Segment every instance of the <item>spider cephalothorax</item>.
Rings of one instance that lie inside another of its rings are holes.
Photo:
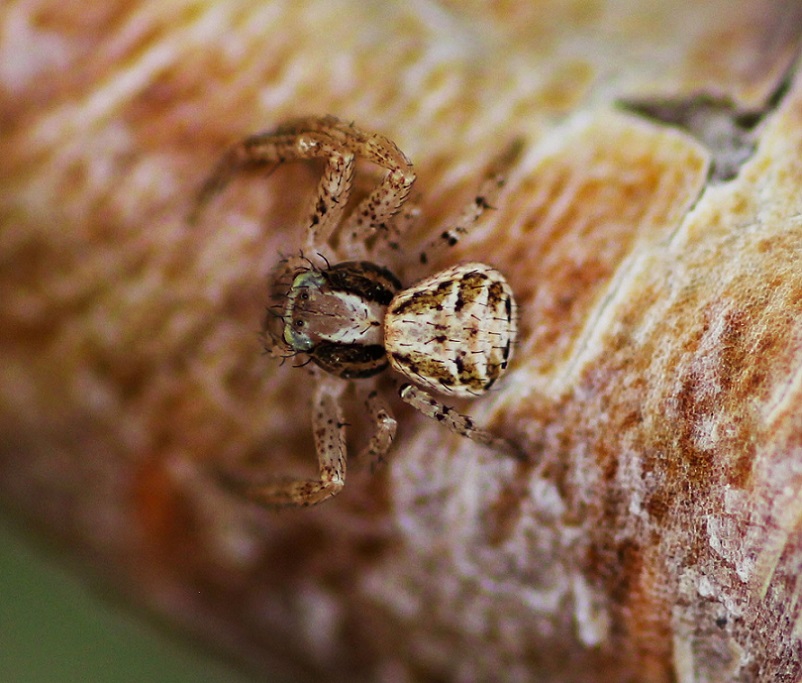
[[[293,120],[273,131],[250,137],[232,148],[203,187],[197,206],[201,206],[241,168],[260,164],[272,165],[291,160],[324,157],[327,162],[305,233],[304,256],[291,257],[280,267],[276,327],[265,326],[268,353],[280,357],[304,355],[312,361],[317,382],[314,394],[313,430],[320,468],[319,479],[281,480],[248,489],[250,497],[268,505],[312,505],[340,492],[345,480],[345,426],[339,400],[347,380],[367,381],[389,368],[408,380],[399,387],[400,398],[453,431],[503,452],[518,452],[511,443],[475,426],[472,420],[439,401],[429,391],[459,397],[477,397],[488,391],[509,365],[516,334],[516,305],[511,289],[501,273],[484,263],[463,263],[435,273],[405,287],[391,271],[375,262],[387,244],[397,249],[402,231],[415,211],[401,212],[415,178],[410,161],[392,142],[382,136],[367,133],[331,117]],[[516,143],[492,165],[477,194],[452,228],[444,231],[418,256],[417,264],[426,264],[431,251],[454,245],[491,204],[503,185],[504,173],[520,148]],[[385,401],[375,389],[367,391],[366,407],[377,428],[366,450],[375,461],[382,458],[392,443],[397,425]],[[388,170],[381,182],[347,217],[343,215],[352,186],[355,160],[358,155]],[[339,230],[336,250],[328,242],[335,229]]]
[[[291,351],[305,353],[325,371],[344,379],[360,379],[378,374],[389,365],[384,348],[384,318],[388,305],[397,291],[401,290],[401,282],[388,270],[368,261],[348,261],[321,269],[312,265],[296,274],[287,295],[282,320],[284,324],[283,339]]]

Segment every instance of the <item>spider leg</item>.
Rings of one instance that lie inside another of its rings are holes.
[[[319,466],[319,477],[310,479],[278,479],[262,485],[248,487],[244,494],[253,501],[268,507],[291,507],[316,505],[339,493],[343,489],[346,473],[346,453],[345,428],[342,409],[340,405],[340,396],[345,383],[341,385],[321,379],[315,390],[313,408],[313,431]]]
[[[331,141],[329,162],[320,183],[310,222],[310,228],[305,245],[306,250],[313,253],[327,243],[334,229],[341,221],[353,184],[355,157],[361,157],[388,171],[377,186],[349,215],[340,231],[342,243],[341,250],[350,258],[364,258],[368,253],[364,242],[378,229],[388,230],[392,219],[406,201],[415,180],[415,175],[410,160],[391,140],[377,133],[367,133],[352,125],[340,121],[334,117],[301,119],[281,128],[282,131],[314,130],[327,136]],[[345,165],[339,161],[338,157],[346,161]]]
[[[517,137],[508,146],[488,167],[481,181],[476,194],[455,221],[453,226],[442,231],[425,246],[419,253],[418,262],[422,265],[428,264],[441,252],[447,248],[455,246],[481,218],[487,210],[495,208],[498,198],[505,184],[511,167],[519,157],[523,148],[523,139]]]
[[[341,221],[352,188],[355,168],[354,154],[331,151],[323,175],[319,182],[316,195],[309,213],[308,226],[304,241],[303,250],[311,258],[316,257],[318,253],[327,251],[326,245],[334,230]]]
[[[341,141],[321,131],[311,129],[286,132],[282,128],[279,132],[267,132],[248,137],[235,145],[224,154],[211,174],[201,187],[189,216],[190,223],[196,222],[201,212],[211,199],[222,191],[240,171],[260,167],[275,167],[287,161],[326,158],[327,162],[309,213],[303,249],[313,256],[322,249],[341,220],[352,188],[354,174],[355,156],[353,152],[344,147]]]
[[[263,345],[265,354],[271,358],[278,359],[282,359],[291,358],[294,354],[289,351],[286,343],[271,330],[266,325],[262,337]]]
[[[365,404],[372,421],[376,426],[375,431],[366,447],[359,453],[359,460],[370,458],[371,472],[384,461],[384,457],[389,450],[395,438],[397,423],[387,402],[376,390],[372,390],[366,397]]]
[[[402,239],[418,221],[420,216],[420,207],[414,198],[405,203],[402,210],[387,223],[387,230],[380,232],[376,241],[367,248],[367,259],[377,263],[386,262],[388,254],[400,251],[402,247]]]
[[[411,162],[392,141],[378,134],[361,134],[350,142],[351,148],[356,154],[386,169],[386,173],[376,188],[364,199],[358,205],[345,221],[341,229],[342,250],[350,259],[364,259],[370,252],[365,242],[378,232],[382,241],[392,241],[400,233],[393,220],[407,200],[416,177]]]
[[[327,158],[327,163],[309,214],[308,225],[303,247],[311,259],[326,249],[326,245],[334,230],[341,222],[353,184],[356,157],[362,157],[388,171],[379,184],[360,204],[348,218],[342,230],[344,252],[356,258],[365,256],[364,241],[379,229],[385,229],[407,199],[415,178],[411,162],[392,141],[381,135],[362,131],[331,116],[298,118],[272,130],[247,137],[226,152],[200,189],[188,217],[189,223],[195,223],[205,206],[241,171],[261,167],[272,169],[287,161]]]
[[[477,442],[495,451],[509,455],[519,460],[526,460],[525,456],[517,446],[508,440],[494,435],[487,431],[477,427],[470,417],[443,403],[426,391],[408,383],[402,385],[399,390],[400,397],[407,403],[425,415],[436,420],[453,432]]]

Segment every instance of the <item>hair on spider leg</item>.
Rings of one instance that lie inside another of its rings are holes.
[[[270,328],[272,327],[280,321],[283,326],[285,318],[283,305],[278,302],[265,307],[265,313],[263,317],[261,334],[263,335],[269,332]]]
[[[301,368],[305,367],[311,363],[312,359],[310,356],[306,355],[306,359],[302,362],[291,366],[294,368]],[[301,355],[305,355],[298,352],[294,352],[287,357],[297,357]]]
[[[263,333],[259,334],[262,345],[262,355],[281,360],[280,361],[280,365],[282,365],[290,358],[296,357],[297,353],[291,350],[286,349],[283,344],[277,343],[275,338],[270,335]],[[277,347],[284,350],[281,352],[276,351]]]

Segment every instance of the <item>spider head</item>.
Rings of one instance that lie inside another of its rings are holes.
[[[352,379],[372,376],[384,370],[388,364],[384,346],[383,326],[386,309],[396,291],[401,288],[400,281],[386,269],[369,262],[343,262],[322,270],[312,265],[296,272],[286,296],[282,317],[283,325],[283,340],[291,352],[308,354],[315,363],[326,371],[346,379]]]

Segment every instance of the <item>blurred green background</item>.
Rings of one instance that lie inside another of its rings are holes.
[[[145,681],[180,683],[251,683],[255,680],[232,670],[200,648],[162,631],[111,601],[105,601],[80,581],[78,576],[59,566],[56,557],[24,537],[18,527],[0,514],[0,681],[7,683],[138,683]],[[278,680],[269,675],[259,680]]]

